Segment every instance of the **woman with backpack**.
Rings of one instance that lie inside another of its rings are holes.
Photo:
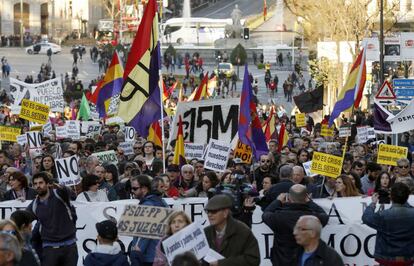
[[[106,192],[102,190],[98,190],[99,184],[99,177],[95,175],[88,175],[83,178],[81,183],[82,185],[82,192],[77,196],[76,201],[93,202],[109,202]]]

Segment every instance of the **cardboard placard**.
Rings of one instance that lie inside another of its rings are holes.
[[[22,135],[17,136],[17,143],[22,146],[24,146],[27,142],[27,138],[26,134],[22,134]]]
[[[218,172],[224,172],[226,169],[228,159],[231,148],[229,144],[229,143],[212,139],[210,139],[208,149],[206,153],[204,167],[205,169],[209,169]]]
[[[237,145],[234,151],[234,156],[235,158],[239,158],[241,159],[243,163],[250,164],[252,159],[252,154],[251,147],[248,145],[241,143],[240,140],[237,143]]]
[[[42,137],[40,132],[38,131],[28,131],[30,132],[26,132],[27,142],[29,146],[30,149],[34,149],[41,148],[42,142]]]
[[[343,126],[345,127],[340,127],[339,130],[339,137],[344,138],[351,136],[351,127],[347,126]]]
[[[76,120],[70,120],[65,122],[67,123],[65,124],[67,132],[67,137],[72,139],[73,140],[79,140],[80,138],[80,121]]]
[[[110,151],[106,151],[94,153],[92,154],[95,155],[98,159],[100,164],[107,162],[115,164],[115,165],[118,164],[118,160],[116,154],[114,150],[108,150]]]
[[[295,115],[296,121],[296,126],[299,127],[306,127],[306,120],[305,113],[299,113]]]
[[[322,124],[321,131],[321,136],[329,137],[333,137],[334,135],[334,131],[333,127],[330,128],[329,129],[327,124]]]
[[[200,261],[208,253],[210,248],[203,229],[202,226],[197,223],[191,223],[173,235],[172,235],[162,242],[163,249],[168,261],[171,265],[173,260],[176,255],[183,253],[187,251],[191,251]]]
[[[311,172],[317,174],[323,175],[334,178],[336,179],[341,173],[342,170],[343,158],[341,157],[328,154],[319,152],[314,152],[312,160],[311,168]]]
[[[58,176],[59,184],[66,185],[64,186],[76,185],[80,183],[81,182],[80,177],[79,161],[77,156],[73,154],[73,156],[66,158],[59,159],[55,159],[55,165]]]
[[[308,161],[304,163],[302,163],[302,164],[306,174],[306,176],[308,176],[312,177],[318,175],[314,173],[313,174],[311,170],[312,162],[313,161]]]
[[[133,127],[127,126],[127,128],[126,126],[124,130],[125,136],[125,142],[130,142],[135,141],[135,129]]]
[[[43,135],[49,137],[50,137],[50,131],[52,131],[53,127],[52,129],[52,125],[50,121],[50,119],[45,125],[44,124],[42,128],[43,132]]]
[[[374,128],[365,126],[363,127],[357,127],[357,137],[358,143],[363,144],[361,143],[365,143],[370,139],[374,139],[375,137],[375,133]]]
[[[204,150],[204,146],[203,144],[191,143],[184,143],[185,157],[186,158],[187,158],[190,160],[196,158],[194,159],[198,159],[202,160],[203,158]]]
[[[66,125],[62,125],[64,126],[57,126],[56,129],[56,138],[59,139],[63,139],[68,137],[67,132],[67,130]]]
[[[134,154],[134,152],[133,147],[135,142],[120,142],[118,148],[119,148],[123,150],[125,155],[130,155]]]
[[[93,130],[95,126],[99,126],[101,124],[97,121],[82,121],[81,124],[81,133],[83,134],[87,134],[92,131],[93,131]]]
[[[379,146],[377,159],[377,163],[386,165],[397,166],[397,160],[401,159],[402,158],[407,158],[408,148],[399,146],[384,144],[380,144]]]
[[[16,127],[4,126],[0,126],[0,141],[4,141],[17,142],[17,138],[20,134],[21,130],[21,128]]]
[[[36,122],[40,124],[45,124],[49,118],[49,115],[50,107],[46,105],[28,100],[23,98],[22,102],[19,117],[25,119],[29,121]]]
[[[160,239],[165,236],[166,231],[168,227],[168,219],[170,215],[175,211],[170,208],[159,207],[153,206],[131,204],[125,206],[124,212],[122,214],[118,224],[118,234],[123,236],[127,236],[142,237],[152,239]]]

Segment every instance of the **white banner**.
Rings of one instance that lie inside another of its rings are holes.
[[[75,185],[79,184],[81,182],[80,177],[79,161],[77,156],[73,154],[73,156],[65,158],[59,159],[55,159],[55,165],[58,176],[59,184],[66,185],[66,186]]]
[[[379,42],[378,38],[364,38],[363,41],[363,45],[365,45],[366,49],[366,60],[369,61],[379,61],[379,57],[380,53],[379,48]]]
[[[407,132],[413,129],[414,129],[414,100],[412,100],[403,110],[393,117],[389,119],[387,119],[387,122],[391,125],[392,133],[395,134],[400,133]]]
[[[174,119],[171,125],[171,131],[169,143],[175,139],[178,131],[178,118],[181,114],[183,124],[184,142],[204,144],[208,143],[210,138],[227,141],[233,139],[238,130],[238,122],[240,99],[238,98],[231,98],[227,99],[221,99],[197,101],[185,102],[179,102]]]
[[[404,61],[410,61],[414,60],[414,33],[412,32],[402,32],[400,33],[401,43],[401,60]]]
[[[13,96],[13,102],[14,110],[19,110],[21,101],[24,98],[50,106],[50,111],[55,112],[63,112],[64,106],[63,90],[61,84],[60,78],[57,78],[40,83],[29,84],[16,79],[10,78],[10,89]]]
[[[218,172],[224,172],[226,169],[227,163],[231,148],[229,143],[212,139],[210,139],[210,140],[207,151],[205,157],[204,169],[209,169]]]
[[[193,158],[203,160],[204,150],[204,144],[190,143],[184,143],[185,156],[188,160],[195,159]]]
[[[328,225],[323,228],[322,233],[322,239],[337,251],[341,256],[344,261],[345,265],[362,266],[371,266],[378,265],[372,258],[374,253],[375,237],[376,231],[363,224],[361,218],[364,210],[371,202],[371,198],[353,197],[348,198],[322,199],[315,200],[316,203],[322,207],[329,216]],[[78,266],[83,265],[82,262],[86,256],[96,245],[96,238],[97,234],[95,226],[96,223],[108,219],[118,222],[126,204],[137,204],[138,200],[121,200],[123,201],[101,202],[74,202],[77,212],[78,217],[77,224],[77,242],[79,254],[79,259]],[[254,211],[252,231],[258,241],[260,250],[261,266],[270,266],[270,250],[273,245],[273,233],[261,220],[262,212],[258,206]],[[206,226],[209,224],[206,213],[204,211],[204,206],[207,200],[206,198],[180,198],[176,200],[167,197],[166,201],[170,206],[177,210],[182,210],[186,212],[192,221],[199,222]],[[22,202],[18,201],[6,201],[0,203],[0,219],[5,219],[10,217],[11,213],[19,209],[27,207],[31,201]],[[131,237],[120,236],[118,242],[124,252],[132,240]],[[410,196],[409,203],[414,206],[414,196]],[[386,208],[390,208],[387,204]]]
[[[80,121],[76,120],[67,120],[65,124],[67,132],[67,137],[72,139],[73,140],[79,140],[80,138]]]
[[[118,160],[114,150],[108,150],[110,151],[106,151],[94,153],[92,154],[95,155],[98,159],[100,164],[107,162],[115,164],[115,165],[118,164]]]

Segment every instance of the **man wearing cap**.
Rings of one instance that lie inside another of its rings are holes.
[[[256,266],[260,264],[260,257],[259,248],[257,240],[250,229],[243,223],[233,218],[231,214],[231,210],[233,203],[230,197],[221,193],[220,195],[216,195],[209,200],[205,208],[206,213],[207,213],[210,225],[204,229],[209,245],[213,249],[222,255],[225,258],[211,263],[210,266],[232,266],[236,265],[251,266]]]
[[[105,220],[96,224],[96,229],[98,233],[97,239],[98,243],[94,250],[86,256],[84,263],[85,266],[128,266],[130,265],[127,258],[123,253],[120,248],[119,244],[115,243],[118,236],[117,224],[109,220]]]

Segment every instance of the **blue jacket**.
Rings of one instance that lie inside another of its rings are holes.
[[[375,212],[375,205],[373,204],[369,205],[365,210],[362,217],[362,221],[367,225],[377,231],[374,257],[377,259],[391,260],[400,259],[410,260],[414,259],[414,231],[412,227],[414,219],[414,208],[407,203],[403,205],[393,203],[390,209]]]
[[[132,266],[138,266],[143,264],[141,263],[153,263],[155,256],[156,251],[156,247],[159,241],[157,240],[139,237],[134,237],[132,242],[130,246],[131,247],[137,246],[140,251],[130,250],[130,258]],[[154,194],[148,194],[140,201],[139,205],[155,206],[162,207],[170,207],[166,203],[161,196]]]
[[[130,265],[128,261],[127,256],[119,252],[118,254],[114,254],[114,255],[110,254],[96,253],[89,253],[86,257],[84,261],[84,266],[128,266]]]

